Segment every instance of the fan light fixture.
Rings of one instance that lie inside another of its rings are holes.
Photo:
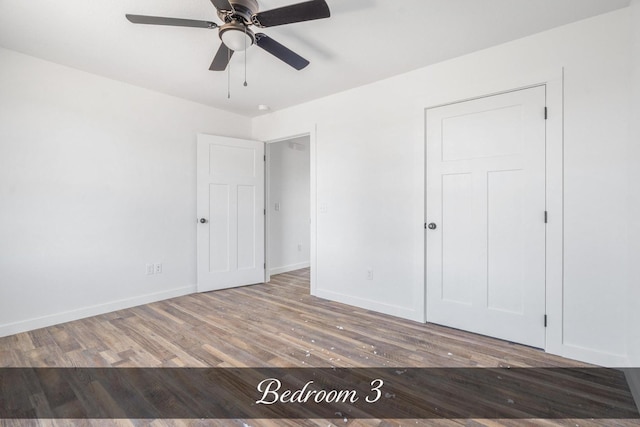
[[[209,68],[212,71],[223,71],[229,68],[229,63],[235,51],[244,51],[249,47],[255,45],[297,70],[301,70],[309,65],[309,61],[279,43],[262,32],[254,33],[249,27],[265,28],[288,24],[327,18],[331,15],[326,0],[308,0],[264,11],[259,11],[258,0],[210,0],[223,24],[219,25],[215,22],[199,20],[142,15],[126,14],[126,19],[135,24],[145,24],[212,29],[217,29],[219,36],[222,41]],[[243,55],[245,62],[245,75],[246,73],[246,55]]]
[[[244,26],[235,22],[222,25],[220,32],[220,37],[222,41],[227,47],[233,51],[243,51],[254,44],[255,38],[252,31],[248,29]]]

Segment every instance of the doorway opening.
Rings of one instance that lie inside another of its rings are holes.
[[[266,282],[273,275],[310,267],[311,251],[311,211],[310,184],[311,180],[310,135],[303,135],[267,143],[266,148],[267,157],[266,178],[266,247],[267,259]]]

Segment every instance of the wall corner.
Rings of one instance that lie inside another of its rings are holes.
[[[640,182],[640,151],[640,116],[640,0],[632,0],[630,6],[631,48],[632,74],[631,101],[630,130],[627,159],[629,190],[629,222],[628,227],[629,237],[628,260],[640,259],[640,186],[637,182]],[[631,366],[640,367],[640,308],[640,287],[637,280],[640,276],[640,263],[630,261],[628,273],[628,308],[629,316],[627,330],[628,355]],[[636,372],[637,385],[636,391],[640,393],[640,368]],[[636,401],[638,404],[640,394],[636,394]]]
[[[637,407],[640,413],[640,368],[627,368],[622,370],[623,371]]]

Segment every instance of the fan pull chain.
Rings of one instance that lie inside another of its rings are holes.
[[[230,91],[230,78],[231,72],[230,67],[231,69],[230,60],[231,56],[230,51],[227,47],[228,61],[228,67],[227,65],[228,73],[228,98],[229,100],[231,96]]]
[[[248,87],[247,78],[247,31],[247,27],[245,24],[244,28],[245,34],[245,38],[244,42],[245,46],[244,55],[244,69],[245,67],[244,74],[244,84],[243,82],[244,87]]]

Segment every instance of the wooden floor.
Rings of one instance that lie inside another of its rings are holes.
[[[547,354],[539,350],[469,333],[438,326],[413,322],[309,296],[309,269],[273,276],[271,283],[200,294],[194,294],[6,337],[0,339],[0,367],[506,367],[584,367],[588,365]],[[398,425],[450,425],[454,426],[543,425],[590,426],[612,425],[637,426],[638,420],[521,420],[355,420],[337,425],[393,426]],[[227,425],[250,426],[310,425],[329,426],[333,422],[325,420],[294,421],[280,420],[75,420],[73,425]],[[71,420],[3,420],[0,425],[71,425]]]

